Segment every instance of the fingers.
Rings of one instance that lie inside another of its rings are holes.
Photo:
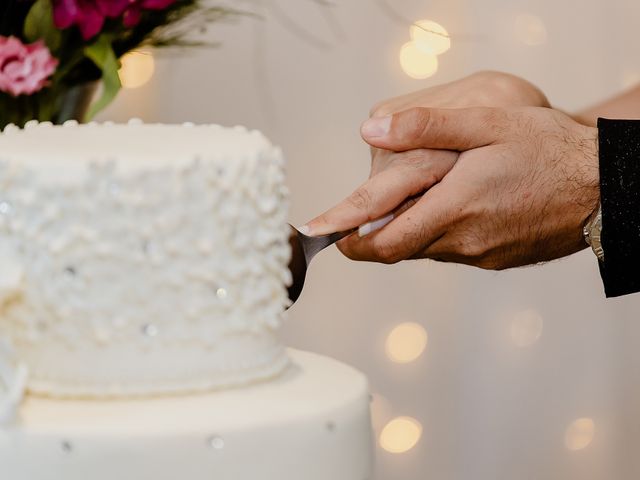
[[[505,110],[483,107],[456,109],[445,109],[417,107],[387,116],[370,118],[361,126],[361,134],[364,140],[374,147],[398,152],[421,148],[432,148],[462,151],[489,145],[499,140],[507,122]]]
[[[314,236],[327,234],[351,229],[385,216],[393,211],[407,199],[413,196],[423,192],[441,180],[453,166],[457,158],[457,153],[446,151],[434,151],[417,150],[397,155],[392,165],[371,178],[340,203],[307,224],[308,234]]]
[[[383,228],[364,237],[353,235],[342,240],[338,243],[338,247],[344,255],[354,260],[371,261],[390,264],[412,257],[416,254],[425,250],[431,244],[446,233],[446,228],[451,222],[451,217],[456,210],[450,205],[450,201],[446,201],[447,196],[439,192],[441,185],[436,185],[426,193],[410,208],[398,216]]]

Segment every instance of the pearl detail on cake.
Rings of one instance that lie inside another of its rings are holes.
[[[0,215],[7,215],[11,213],[12,212],[12,208],[11,204],[5,201],[1,201],[3,202],[0,202]]]
[[[142,331],[145,336],[152,338],[152,337],[156,337],[159,333],[159,331],[158,327],[153,324],[147,324],[142,327]]]
[[[222,450],[225,446],[225,442],[223,438],[219,436],[215,435],[214,435],[210,437],[209,437],[206,442],[209,447],[216,450]]]
[[[222,300],[226,299],[228,294],[226,289],[221,287],[216,290],[216,296],[221,300]]]

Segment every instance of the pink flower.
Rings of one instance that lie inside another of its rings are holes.
[[[39,41],[25,46],[17,37],[6,37],[0,36],[0,91],[17,96],[24,94],[30,95],[40,90],[47,85],[47,79],[54,73],[59,61],[53,57],[43,41]]]
[[[92,38],[102,30],[106,18],[117,18],[124,15],[123,20],[124,25],[129,28],[135,26],[139,22],[142,9],[153,10],[162,10],[173,4],[176,0],[53,0],[53,13],[55,25],[59,28],[64,29],[74,25],[78,26],[83,37],[86,41]]]

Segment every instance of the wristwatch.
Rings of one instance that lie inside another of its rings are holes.
[[[586,243],[591,246],[592,249],[599,261],[604,262],[604,253],[601,242],[602,220],[602,212],[601,205],[600,203],[597,209],[588,219],[583,228],[583,232]]]

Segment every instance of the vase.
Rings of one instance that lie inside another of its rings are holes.
[[[92,81],[75,86],[69,89],[61,95],[58,110],[51,121],[56,124],[61,124],[69,120],[75,120],[82,123],[87,120],[86,116],[90,106],[94,98],[100,82],[98,81]]]
[[[0,131],[9,124],[13,124],[22,127],[30,120],[49,121],[55,124],[61,124],[69,120],[75,120],[81,123],[87,120],[86,116],[100,83],[99,81],[92,81],[53,91],[45,91],[29,96],[24,95],[13,97],[6,94],[0,94]]]

